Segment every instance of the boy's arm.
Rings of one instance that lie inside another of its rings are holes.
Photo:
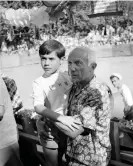
[[[81,122],[75,119],[74,117],[61,115],[44,106],[42,105],[38,105],[34,107],[36,112],[44,117],[46,117],[55,122],[60,122],[56,124],[60,125],[59,124],[63,126],[65,126],[65,128],[67,128],[72,131],[76,131],[76,129],[79,129]]]
[[[49,107],[48,109],[45,105],[46,96],[45,92],[44,92],[42,87],[41,86],[38,82],[34,81],[32,86],[33,90],[33,103],[35,110],[37,113],[50,119],[53,120],[57,119],[57,118],[60,114],[53,112]]]
[[[56,121],[60,115],[60,114],[57,113],[52,111],[52,110],[46,107],[41,104],[34,106],[36,113],[37,113],[43,116],[44,117],[46,117],[54,121]]]

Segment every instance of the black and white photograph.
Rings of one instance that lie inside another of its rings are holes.
[[[76,1],[70,0],[53,1],[49,0],[45,1],[38,0],[12,1],[0,0],[0,166],[133,166],[133,0],[80,0]]]

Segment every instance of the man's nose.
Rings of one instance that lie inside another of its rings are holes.
[[[75,71],[75,69],[76,69],[74,64],[72,64],[70,68],[71,71]]]

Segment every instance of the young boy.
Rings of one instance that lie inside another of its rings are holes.
[[[33,83],[33,97],[34,107],[36,112],[41,115],[41,117],[37,122],[37,126],[38,132],[43,149],[47,164],[45,165],[50,166],[58,166],[61,162],[62,156],[64,152],[66,144],[66,139],[65,135],[61,132],[55,126],[53,122],[59,122],[67,126],[72,130],[73,130],[73,132],[76,127],[78,130],[78,126],[79,122],[73,117],[65,116],[67,112],[66,110],[67,106],[67,100],[68,94],[72,84],[67,74],[68,73],[63,73],[59,72],[59,69],[63,59],[64,59],[65,55],[65,49],[63,45],[59,42],[55,40],[47,40],[41,45],[39,49],[39,53],[41,61],[41,65],[44,71],[43,75],[36,79]]]

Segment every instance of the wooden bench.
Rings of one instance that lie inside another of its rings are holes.
[[[126,133],[133,134],[133,131],[129,129],[121,128],[119,126],[118,122],[111,121],[110,128],[110,137],[112,148],[111,154],[111,158],[110,165],[119,166],[132,166],[133,164],[133,152],[126,150],[121,150],[120,137],[119,139],[120,133],[120,132],[124,132]]]

